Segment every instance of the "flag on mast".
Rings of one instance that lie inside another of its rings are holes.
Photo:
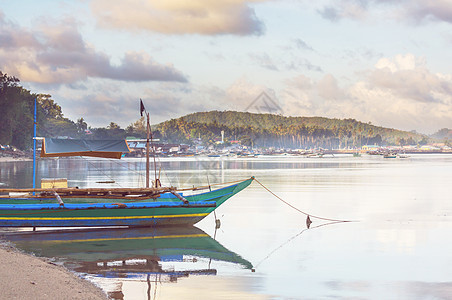
[[[143,112],[146,111],[143,103],[140,97],[140,112],[141,116],[143,116]]]

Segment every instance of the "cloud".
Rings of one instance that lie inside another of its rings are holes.
[[[304,58],[294,57],[291,61],[287,63],[286,68],[288,70],[296,70],[294,71],[306,70],[318,72],[323,72],[322,68],[319,66],[312,64],[311,62]]]
[[[140,118],[139,107],[139,100],[141,97],[148,112],[150,112],[152,122],[156,123],[185,114],[188,111],[193,111],[202,110],[202,103],[194,96],[194,92],[186,86],[190,84],[176,82],[130,83],[126,85],[118,85],[117,82],[110,80],[92,80],[86,83],[87,88],[82,90],[79,89],[75,90],[67,85],[54,91],[50,91],[54,98],[63,108],[64,115],[73,120],[83,117],[90,126],[95,127],[106,127],[111,121],[119,124],[123,129]],[[194,101],[187,101],[191,98],[197,99]],[[100,89],[103,93],[97,93]]]
[[[425,20],[436,21],[440,21],[452,23],[452,4],[451,0],[424,1],[425,0],[340,0],[331,2],[316,11],[324,18],[334,22],[344,19],[361,20],[368,19],[369,15],[381,13],[381,17],[397,19],[401,19],[412,22],[419,23]]]
[[[262,2],[266,0],[219,0],[215,1],[201,0],[186,1],[182,0],[168,0],[164,1],[152,0],[133,0],[129,1],[93,0],[90,5],[99,25],[106,28],[116,28],[130,30],[143,30],[169,34],[193,34],[212,35],[223,34],[246,35],[259,35],[263,33],[264,24],[256,17],[254,9],[249,6],[253,2]]]
[[[343,18],[347,18],[357,20],[363,19],[366,17],[367,13],[368,6],[368,2],[364,0],[342,0],[338,1],[334,1],[334,5],[327,5],[322,8],[324,9],[319,9],[318,13],[324,18],[334,22],[338,21]]]
[[[257,65],[263,68],[273,71],[286,71],[284,70],[292,71],[296,71],[305,70],[317,72],[323,72],[320,66],[315,65],[305,58],[300,57],[296,55],[289,55],[289,51],[285,56],[275,55],[272,56],[267,53],[263,52],[264,53],[251,53],[247,56]]]
[[[360,80],[342,88],[333,74],[328,74],[317,80],[301,75],[286,81],[285,86],[279,94],[281,99],[283,111],[288,112],[292,115],[321,116],[336,118],[353,118],[366,122],[370,121],[377,125],[396,128],[404,130],[415,130],[426,133],[432,133],[441,128],[450,128],[452,124],[452,74],[431,73],[428,68],[425,58],[417,57],[412,54],[404,54],[389,58],[382,58],[376,63],[374,68],[363,73]]]
[[[253,54],[249,54],[249,56],[251,59],[252,60],[260,66],[267,69],[275,71],[278,71],[278,66],[277,68],[276,64],[272,58],[266,53],[259,54],[255,53]]]
[[[247,78],[241,78],[228,87],[225,91],[224,97],[222,100],[222,106],[229,110],[244,111],[255,113],[282,113],[278,100],[275,96],[275,91],[263,85],[251,83]]]
[[[384,58],[380,59],[376,65],[376,69],[370,73],[369,82],[371,87],[389,91],[393,94],[398,96],[416,101],[428,103],[440,103],[452,105],[452,83],[449,77],[438,74],[433,74],[427,69],[425,59],[416,57],[410,53],[406,55],[398,55],[392,59]]]
[[[342,99],[344,98],[344,94],[343,92],[338,86],[337,80],[330,74],[326,74],[317,84],[317,92],[320,97],[326,100],[331,100]]]
[[[306,50],[313,51],[314,49],[304,41],[303,40],[299,38],[295,38],[293,41],[296,47],[301,50]]]
[[[439,0],[431,1],[415,0],[413,1],[404,1],[405,3],[400,11],[400,14],[419,22],[425,19],[436,20],[445,21],[443,22],[452,23],[452,0]]]
[[[40,44],[36,37],[30,32],[21,28],[10,22],[6,19],[2,11],[0,11],[0,49],[8,49],[12,50],[23,47],[28,47],[39,48]]]
[[[304,75],[300,75],[286,81],[286,85],[281,94],[283,111],[295,116],[299,115],[304,116],[317,116],[336,117],[346,118],[350,114],[355,114],[356,106],[350,103],[350,98],[346,90],[339,87],[336,78],[331,74],[327,74],[318,80],[314,80]]]
[[[452,282],[430,282],[412,281],[408,281],[402,285],[404,289],[407,293],[407,297],[412,298],[422,299],[422,298],[426,299],[430,298],[431,299],[448,299],[452,293]]]
[[[69,84],[89,78],[103,78],[127,81],[172,81],[187,82],[185,76],[171,65],[165,65],[157,63],[147,54],[143,52],[130,52],[125,54],[119,65],[112,64],[108,55],[97,50],[92,46],[85,42],[76,25],[72,20],[65,20],[60,23],[56,22],[41,24],[32,30],[28,30],[6,21],[4,17],[0,16],[0,67],[4,72],[12,74],[24,81],[48,84]]]

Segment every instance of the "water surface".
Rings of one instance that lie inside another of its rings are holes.
[[[76,238],[56,233],[44,243],[41,238],[28,238],[28,243],[16,241],[17,246],[40,255],[58,257],[68,266],[103,287],[113,299],[346,299],[449,299],[452,294],[452,274],[450,254],[452,250],[452,155],[413,155],[407,159],[385,159],[380,156],[340,156],[317,158],[293,157],[223,158],[160,158],[162,183],[186,188],[193,185],[231,181],[253,176],[277,195],[299,209],[312,215],[335,219],[356,221],[345,223],[331,223],[313,218],[310,230],[306,228],[306,216],[283,203],[264,189],[256,182],[216,210],[216,216],[221,220],[221,228],[215,230],[215,219],[212,214],[195,226],[194,233],[179,232],[175,235],[191,235],[192,239],[171,241],[171,234],[152,231],[124,233],[77,233]],[[127,159],[119,161],[103,161],[92,159],[62,159],[39,161],[38,178],[68,178],[69,185],[82,187],[93,186],[114,187],[144,185],[144,161],[137,159]],[[31,162],[0,163],[0,181],[4,186],[31,187]],[[159,241],[158,234],[168,237],[166,244]],[[114,179],[114,184],[95,183]],[[85,260],[89,257],[91,261],[88,269]]]

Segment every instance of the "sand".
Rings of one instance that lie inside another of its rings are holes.
[[[107,295],[99,288],[87,281],[78,277],[73,273],[61,266],[53,264],[50,260],[33,256],[22,252],[5,242],[0,240],[0,300],[7,299],[84,299],[108,299]],[[32,159],[24,157],[0,156],[0,162],[19,161],[28,161]]]
[[[63,267],[54,264],[48,260],[23,253],[11,246],[5,242],[0,240],[0,299],[81,299],[108,299],[107,295],[99,288],[89,282],[78,277]],[[28,161],[32,159],[24,157],[0,156],[0,162],[19,161]]]
[[[48,260],[23,253],[11,246],[5,243],[0,243],[0,299],[103,299],[108,299],[107,295],[99,288],[89,282],[78,277],[63,267],[53,264]]]

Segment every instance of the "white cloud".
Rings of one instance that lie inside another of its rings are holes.
[[[0,14],[0,69],[4,72],[18,77],[23,81],[48,84],[71,84],[91,77],[96,78],[106,78],[127,81],[179,81],[183,82],[187,80],[182,73],[169,64],[165,65],[155,62],[146,52],[127,52],[119,65],[113,65],[110,61],[110,57],[105,53],[98,51],[92,46],[85,42],[74,21],[70,19],[57,22],[39,24],[32,30],[21,27],[7,21]]]
[[[411,54],[399,55],[392,58],[382,58],[376,64],[374,69],[367,71],[361,80],[343,88],[339,86],[336,78],[329,73],[319,80],[315,81],[303,75],[288,80],[284,89],[281,93],[281,98],[283,105],[283,111],[291,115],[322,116],[340,118],[353,118],[366,122],[370,121],[377,125],[406,130],[416,130],[427,133],[432,133],[441,128],[452,128],[452,74],[437,74],[430,72],[424,57],[417,57]]]
[[[249,6],[253,2],[262,2],[266,0],[218,0],[214,1],[206,0],[194,0],[190,1],[180,0],[167,0],[163,1],[153,0],[132,0],[128,1],[94,0],[91,3],[91,8],[93,13],[97,19],[100,26],[108,28],[116,28],[132,30],[144,30],[158,32],[166,34],[201,34],[205,35],[228,34],[246,35],[253,34],[260,35],[263,31],[263,23],[256,17],[254,9]]]
[[[406,55],[397,55],[394,59],[382,58],[376,65],[376,69],[372,71],[369,78],[369,82],[373,87],[390,91],[392,94],[415,101],[430,103],[438,103],[442,102],[445,104],[451,101],[450,93],[452,90],[452,83],[447,77],[440,74],[433,74],[427,69],[425,59],[416,57],[410,53]]]

